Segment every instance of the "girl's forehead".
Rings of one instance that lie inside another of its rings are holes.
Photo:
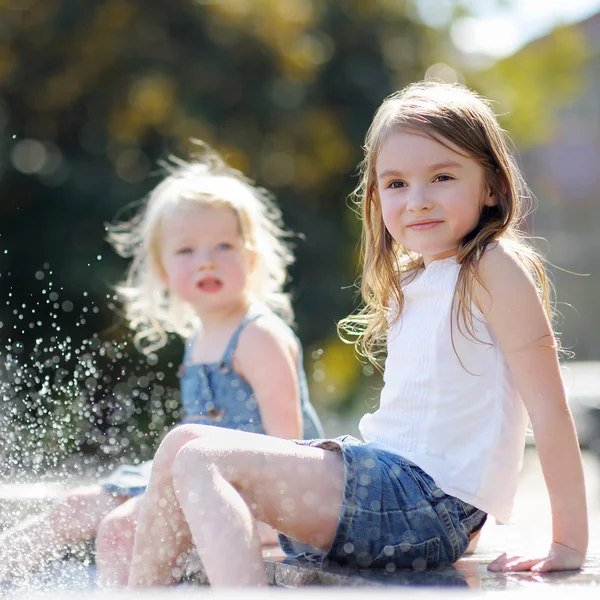
[[[477,162],[468,154],[464,150],[447,138],[429,132],[409,129],[392,129],[382,140],[375,161],[377,172],[391,164],[404,164],[408,166],[424,166],[436,164],[442,161],[453,161],[464,164]]]
[[[162,216],[160,226],[163,232],[167,231],[181,234],[193,232],[204,235],[213,232],[239,231],[237,215],[233,207],[227,204],[192,204],[184,203],[176,206],[170,211]]]

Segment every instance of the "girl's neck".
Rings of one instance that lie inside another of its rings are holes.
[[[452,249],[445,252],[431,256],[423,256],[423,263],[425,268],[429,267],[433,263],[437,261],[445,260],[457,256],[457,249]]]
[[[204,334],[210,334],[237,324],[242,321],[248,312],[251,302],[247,299],[244,300],[231,306],[223,307],[223,309],[206,312],[196,311],[197,315],[202,323],[202,330]]]

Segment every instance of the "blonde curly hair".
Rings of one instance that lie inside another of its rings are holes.
[[[149,354],[165,345],[168,331],[187,337],[198,325],[198,317],[190,306],[169,292],[160,275],[162,268],[160,256],[160,224],[166,214],[172,215],[177,209],[197,205],[223,206],[231,208],[236,214],[241,234],[246,246],[255,252],[257,259],[253,276],[248,279],[250,301],[264,304],[282,317],[289,324],[293,324],[293,312],[288,294],[284,292],[288,267],[295,259],[287,240],[291,235],[283,227],[281,213],[269,191],[255,185],[239,171],[227,165],[218,153],[202,142],[194,141],[198,148],[189,162],[172,157],[161,165],[167,175],[150,193],[132,219],[107,225],[108,240],[121,256],[132,258],[126,279],[116,288],[124,303],[125,317],[135,332],[134,343],[144,354]]]

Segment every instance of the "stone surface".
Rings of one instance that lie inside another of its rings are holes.
[[[600,543],[592,544],[584,569],[579,571],[542,574],[520,573],[494,573],[487,570],[487,565],[498,553],[477,552],[473,555],[462,559],[453,565],[441,568],[421,571],[407,570],[396,570],[390,573],[384,569],[356,569],[332,566],[325,568],[319,568],[306,561],[287,559],[275,552],[270,556],[265,552],[265,564],[270,585],[288,588],[294,588],[308,586],[333,586],[356,587],[360,586],[395,587],[402,586],[460,588],[472,588],[488,591],[525,588],[533,584],[552,584],[590,586],[600,586]],[[194,553],[188,562],[186,574],[195,584],[207,584],[198,556]]]
[[[217,590],[210,590],[210,599],[223,600],[261,600],[273,598],[299,598],[313,600],[365,600],[365,590],[360,588],[311,587],[300,590],[283,590],[279,588]],[[153,590],[124,590],[116,592],[111,590],[94,590],[87,593],[84,597],[96,600],[173,600],[180,598],[200,598],[206,590],[178,587],[169,589]],[[530,600],[540,598],[544,600],[564,600],[565,589],[561,587],[538,586],[518,591],[506,590],[494,593],[494,600]],[[425,588],[404,588],[401,598],[414,598],[418,600],[455,600],[460,597],[455,589]],[[74,592],[62,591],[46,591],[26,595],[10,596],[11,600],[81,600],[81,595]],[[568,591],[576,600],[598,600],[598,590],[590,587],[575,586]],[[369,597],[399,599],[397,588],[379,588],[376,592],[370,588]],[[469,592],[469,598],[483,599],[490,596],[483,592]]]
[[[501,590],[526,588],[533,584],[553,584],[587,586],[600,586],[600,548],[596,547],[592,550],[583,569],[576,572],[561,572],[544,574],[518,573],[492,573],[487,570],[488,557],[475,556],[463,559],[451,566],[421,571],[399,570],[390,573],[382,569],[372,569],[358,570],[338,567],[318,568],[307,563],[288,559],[281,561],[265,560],[270,584],[290,588],[315,585],[326,586],[343,586],[356,587],[361,586],[396,587],[400,586],[462,588],[473,588],[488,592]]]
[[[295,587],[316,585],[335,586],[423,586],[456,587],[467,586],[464,577],[452,567],[422,571],[398,570],[392,573],[382,569],[372,569],[358,570],[340,567],[318,568],[304,562],[288,559],[281,562],[265,560],[270,584],[285,587]]]

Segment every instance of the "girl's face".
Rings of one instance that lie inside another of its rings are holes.
[[[162,220],[160,234],[160,256],[163,269],[163,280],[169,290],[191,305],[200,317],[204,318],[245,308],[248,301],[247,295],[248,279],[254,266],[254,253],[246,248],[239,230],[238,218],[232,208],[220,206],[216,207],[207,205],[188,207],[176,211]]]
[[[476,160],[465,155],[461,149],[449,141],[444,140],[445,145],[426,135],[399,130],[391,133],[383,143],[376,161],[376,182],[385,226],[396,241],[405,248],[422,255],[426,266],[433,261],[454,255],[462,239],[475,228],[478,223],[483,205],[495,205],[495,200],[486,189],[483,168]]]

